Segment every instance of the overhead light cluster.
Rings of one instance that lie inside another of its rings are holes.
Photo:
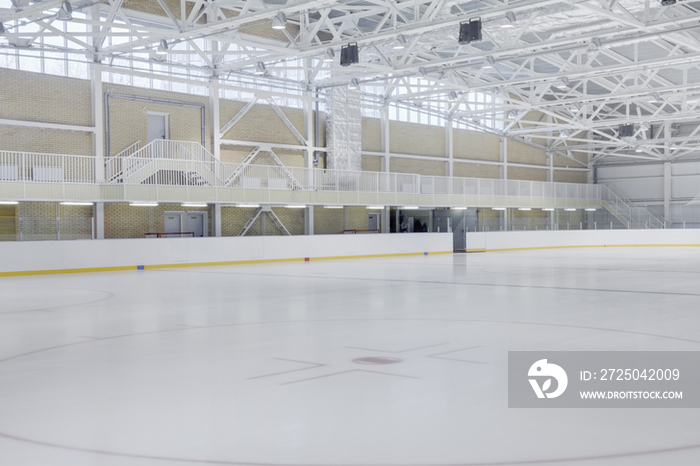
[[[359,63],[359,52],[357,43],[351,43],[341,48],[340,63],[341,66],[350,66],[348,65]]]
[[[272,29],[281,30],[287,29],[286,28],[287,20],[286,15],[282,12],[281,12],[273,19],[272,28]]]
[[[262,76],[267,74],[267,70],[265,64],[262,62],[258,62],[256,66],[255,74],[258,75]]]
[[[482,23],[480,18],[473,18],[468,21],[466,21],[460,24],[459,39],[459,44],[464,45],[473,42],[477,42],[482,40]]]
[[[506,29],[510,29],[515,28],[516,17],[514,13],[512,12],[507,12],[505,16],[507,22],[505,22],[499,27]]]
[[[57,19],[63,21],[70,21],[73,19],[72,12],[72,7],[70,3],[65,0],[61,5],[61,6],[56,16]]]
[[[404,35],[400,34],[397,38],[397,40],[393,47],[394,50],[401,50],[405,48],[407,43],[407,39]]]

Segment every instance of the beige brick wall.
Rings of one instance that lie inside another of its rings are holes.
[[[578,171],[556,170],[556,168],[553,172],[553,181],[556,182],[579,183],[588,183],[588,172]]]
[[[483,132],[479,132],[462,129],[453,129],[453,158],[477,160],[494,161],[498,162],[500,159],[500,138],[496,135]]]
[[[381,157],[375,156],[368,156],[364,155],[366,156],[362,156],[362,171],[372,171],[377,172],[381,171]]]
[[[527,164],[540,165],[547,165],[547,157],[545,151],[536,148],[516,141],[508,140],[507,143],[507,147],[508,161]]]
[[[445,176],[445,161],[434,161],[418,159],[396,158],[391,158],[390,163],[390,171],[396,173],[416,173],[424,175],[439,176]]]
[[[344,209],[326,209],[321,206],[316,206],[314,209],[314,234],[343,234],[344,228]]]
[[[241,140],[299,145],[302,144],[270,105],[256,104],[224,135],[223,139]],[[222,127],[242,109],[246,103],[223,99],[220,103],[220,118]],[[302,109],[280,108],[299,133],[305,136],[304,129],[304,115]]]
[[[390,149],[392,153],[445,157],[445,129],[441,127],[394,121],[390,121],[390,126],[389,130],[390,138]]]
[[[170,211],[174,212],[201,211],[208,213],[208,234],[212,233],[211,217],[210,207],[183,207],[179,204],[160,204],[156,207],[147,207],[131,206],[127,203],[105,203],[104,216],[105,238],[143,238],[146,233],[164,232],[165,211]]]
[[[17,239],[16,216],[16,206],[12,205],[0,205],[0,241],[14,241]]]
[[[500,179],[500,167],[496,165],[479,164],[469,163],[459,163],[455,162],[453,168],[453,173],[455,177],[479,178]]]
[[[362,151],[379,152],[383,152],[381,133],[381,120],[374,118],[368,118],[362,117]]]
[[[252,208],[228,207],[222,207],[221,211],[222,227],[222,236],[237,236],[254,213],[256,209]],[[304,209],[290,209],[282,207],[277,207],[272,209],[275,214],[288,231],[293,235],[304,235]],[[273,236],[277,236],[284,235],[282,231],[278,229],[269,216],[265,221],[265,225],[266,235]],[[261,225],[262,221],[259,217],[248,231],[246,236],[256,236],[261,234]]]
[[[508,166],[508,179],[515,180],[542,181],[547,181],[548,173],[547,169],[540,169],[524,167],[512,166]]]

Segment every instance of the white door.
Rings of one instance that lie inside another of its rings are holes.
[[[168,128],[168,114],[152,113],[147,113],[147,135],[149,143],[157,139],[169,139]]]
[[[187,231],[194,233],[194,237],[203,237],[207,235],[206,226],[206,212],[187,212]]]
[[[379,214],[377,213],[369,213],[368,216],[369,216],[368,223],[368,230],[379,230]]]
[[[182,228],[184,213],[182,212],[165,212],[164,223],[164,233],[172,233],[181,232]]]

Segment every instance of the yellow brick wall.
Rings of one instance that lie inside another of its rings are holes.
[[[31,128],[0,125],[0,150],[46,153],[53,154],[82,155],[88,156],[92,155],[92,136],[88,133],[58,130]]]
[[[237,236],[254,213],[256,209],[252,208],[228,207],[222,207],[221,212],[222,236]],[[275,214],[288,231],[293,235],[304,235],[304,209],[290,209],[282,207],[272,209]],[[270,218],[268,217],[265,222],[266,235],[273,236],[279,236],[284,234],[279,230]],[[246,236],[257,236],[261,234],[261,220],[259,217],[249,230]]]
[[[381,119],[362,117],[362,151],[379,152],[383,151],[381,139]]]
[[[366,156],[362,156],[362,171],[370,171],[377,172],[381,171],[381,157],[375,156],[368,156],[364,155]]]
[[[131,206],[127,203],[105,203],[104,216],[105,238],[143,238],[146,233],[164,232],[165,211],[181,212],[192,211],[201,211],[208,212],[208,234],[212,235],[212,217],[209,207],[183,207],[179,204],[160,204],[156,207],[147,207]]]
[[[396,173],[417,173],[422,175],[439,176],[445,176],[445,161],[434,161],[418,159],[396,158],[391,158],[390,165],[390,171]]]
[[[344,209],[326,209],[321,206],[316,206],[314,209],[314,234],[343,234],[344,228]]]
[[[349,207],[349,229],[353,230],[367,230],[369,223],[369,218],[368,214],[370,211],[365,207]],[[379,211],[372,211],[375,212],[381,212]]]
[[[588,172],[578,171],[556,170],[556,168],[553,172],[553,182],[579,183],[588,183]]]
[[[13,241],[17,239],[16,218],[16,206],[12,205],[0,205],[0,241]]]
[[[479,178],[483,178],[496,179],[500,178],[500,167],[497,165],[477,164],[471,163],[461,163],[455,162],[453,168],[453,175],[456,177]]]
[[[394,121],[390,121],[390,149],[392,153],[445,157],[445,129],[441,127]]]
[[[488,133],[454,128],[453,131],[453,158],[477,160],[494,161],[498,162],[500,159],[500,138],[496,135]]]
[[[513,180],[543,181],[547,181],[548,173],[548,169],[539,169],[526,167],[512,166],[508,166],[508,179]]]
[[[507,147],[508,161],[527,164],[540,165],[547,165],[547,157],[545,151],[536,148],[516,141],[508,140],[507,143]]]
[[[274,110],[270,105],[256,104],[224,135],[223,139],[240,140],[300,145],[301,143]],[[246,103],[228,100],[220,100],[220,120],[222,126],[232,119]],[[302,109],[280,107],[282,111],[292,123],[298,132],[304,136],[304,115]]]

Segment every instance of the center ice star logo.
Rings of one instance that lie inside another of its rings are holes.
[[[533,363],[528,372],[528,377],[536,377],[528,379],[538,398],[555,398],[563,394],[566,389],[568,382],[568,378],[566,373],[563,368],[555,364],[548,363],[546,358]],[[551,392],[546,392],[551,388],[552,378],[557,381],[556,389]],[[540,385],[537,378],[546,378],[541,386]]]

